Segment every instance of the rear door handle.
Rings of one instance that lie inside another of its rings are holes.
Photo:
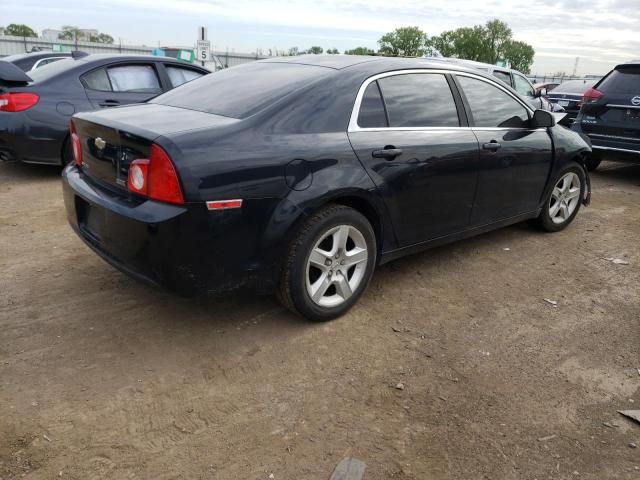
[[[491,141],[493,142],[483,144],[483,149],[493,151],[495,152],[501,148],[501,144],[495,141]]]
[[[120,102],[116,100],[111,100],[107,99],[100,103],[99,102],[99,106],[103,107],[107,107],[116,106],[120,105]]]
[[[383,148],[385,149],[375,150],[371,153],[374,158],[383,158],[387,160],[392,160],[394,159],[403,153],[402,149],[392,148]]]

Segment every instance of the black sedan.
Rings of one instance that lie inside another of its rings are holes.
[[[143,102],[159,94],[210,72],[203,68],[165,57],[99,54],[64,59],[30,72],[26,74],[13,64],[0,61],[0,160],[17,160],[29,163],[52,164],[61,165],[72,159],[69,137],[69,120],[74,113],[126,104]]]
[[[69,222],[75,231],[100,257],[131,275],[188,294],[218,290],[251,282],[268,291],[276,291],[284,305],[314,321],[332,319],[350,308],[366,288],[375,266],[420,250],[530,219],[549,232],[566,228],[589,197],[588,177],[583,163],[591,148],[576,133],[555,124],[553,113],[533,110],[517,93],[492,76],[462,66],[427,60],[374,57],[304,56],[261,61],[229,69],[184,85],[141,105],[75,115],[71,124],[75,161],[63,171],[64,197]]]
[[[563,107],[567,113],[569,118],[573,120],[576,118],[580,110],[584,93],[592,87],[596,82],[596,80],[586,79],[582,80],[575,80],[564,82],[554,89],[548,96],[548,100]]]

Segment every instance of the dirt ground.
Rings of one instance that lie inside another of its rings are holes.
[[[133,281],[97,258],[71,231],[64,216],[58,168],[0,163],[0,479],[328,479],[338,461],[350,455],[367,463],[364,479],[640,479],[640,426],[619,416],[617,409],[640,409],[640,167],[606,162],[594,176],[593,206],[582,210],[573,225],[560,234],[543,234],[523,224],[409,257],[379,269],[360,303],[347,316],[328,324],[311,324],[286,312],[272,299],[239,292],[222,298],[194,301],[177,298]],[[629,265],[613,264],[609,257],[624,259]]]

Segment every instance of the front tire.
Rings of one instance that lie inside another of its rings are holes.
[[[342,205],[329,205],[316,212],[304,223],[291,243],[283,266],[278,295],[279,299],[286,307],[312,321],[327,321],[343,315],[355,304],[367,286],[375,268],[377,247],[375,234],[369,221],[356,210]]]
[[[583,168],[576,164],[574,164],[560,171],[554,182],[554,187],[548,194],[539,217],[534,221],[540,228],[548,232],[557,232],[567,227],[575,218],[580,208],[584,197],[586,186],[586,180]]]

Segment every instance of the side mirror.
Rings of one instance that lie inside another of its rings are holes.
[[[553,127],[556,123],[555,118],[550,112],[543,110],[537,109],[534,113],[532,120],[532,124],[533,128],[546,128]]]

